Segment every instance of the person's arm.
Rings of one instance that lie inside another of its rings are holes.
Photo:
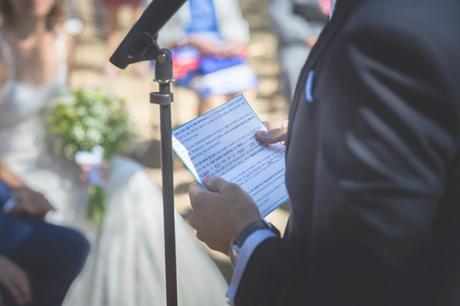
[[[71,83],[72,71],[74,70],[75,58],[75,51],[79,41],[80,37],[80,33],[68,32],[71,30],[69,30],[64,27],[64,31],[62,31],[62,35],[64,36],[67,55],[67,59],[66,63],[68,68],[68,81],[69,85]]]
[[[44,195],[30,188],[4,164],[0,158],[0,182],[4,183],[10,190],[12,195],[15,199],[15,205],[9,208],[8,213],[13,215],[30,217],[42,219],[46,216],[46,214],[54,209]]]
[[[29,279],[25,271],[15,263],[5,256],[0,255],[0,287],[3,287],[12,296],[16,303],[20,305],[30,303],[32,299],[31,294],[31,288]],[[0,305],[4,306],[3,305],[3,300],[0,291]]]
[[[8,68],[7,63],[6,63],[4,58],[2,46],[0,46],[0,89],[1,89],[8,78],[8,72],[7,74]],[[0,33],[0,35],[4,35],[2,34]],[[2,102],[0,99],[0,103]],[[1,41],[0,43],[1,45]]]
[[[26,187],[26,186],[22,180],[18,177],[11,171],[9,169],[1,159],[0,160],[0,181],[1,181],[6,184],[9,188],[14,189],[22,188]]]
[[[281,42],[285,44],[300,43],[305,44],[311,48],[324,27],[324,23],[312,21],[309,21],[295,14],[291,0],[270,0],[269,7],[269,16],[272,22],[273,27]],[[311,9],[317,9],[316,7]]]
[[[237,260],[233,276],[227,295],[230,305],[275,306],[293,305],[294,297],[286,293],[296,290],[292,285],[300,274],[298,270],[299,264],[302,262],[286,241],[264,232],[256,231],[245,240]],[[208,177],[204,181],[207,190],[195,184],[191,186],[189,192],[192,209],[192,213],[189,219],[190,224],[196,231],[197,238],[204,242],[211,248],[224,254],[228,254],[233,239],[252,223],[261,219],[253,200],[238,186],[216,177]]]

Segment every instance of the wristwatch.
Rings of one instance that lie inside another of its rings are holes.
[[[229,250],[229,256],[231,260],[233,265],[235,265],[237,259],[242,246],[248,237],[253,233],[258,230],[269,230],[273,232],[276,236],[280,237],[280,233],[277,228],[270,223],[263,220],[256,220],[247,225],[232,241]]]

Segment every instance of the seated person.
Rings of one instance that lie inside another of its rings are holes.
[[[73,230],[45,223],[43,219],[48,212],[53,209],[41,194],[25,187],[17,186],[11,189],[0,181],[0,306],[20,305],[55,306],[62,305],[66,293],[73,281],[79,274],[85,262],[89,249],[89,245],[85,237]]]
[[[174,64],[174,73],[178,85],[193,89],[198,94],[199,100],[198,114],[200,115],[207,111],[217,104],[243,92],[254,89],[257,85],[257,78],[247,61],[247,44],[249,40],[249,26],[243,17],[237,0],[190,0],[171,19],[159,33],[159,46],[172,48]]]

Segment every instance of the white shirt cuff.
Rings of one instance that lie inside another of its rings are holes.
[[[274,237],[278,237],[273,231],[266,229],[261,229],[254,232],[249,236],[247,238],[243,244],[239,253],[234,270],[230,285],[226,294],[228,305],[234,305],[235,299],[239,284],[244,273],[247,264],[253,253],[258,246],[264,241],[269,238]]]

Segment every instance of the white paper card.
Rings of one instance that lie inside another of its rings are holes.
[[[237,184],[253,198],[262,216],[266,216],[275,209],[282,205],[288,200],[288,196],[285,184],[285,147],[281,144],[273,145],[266,147],[258,143],[255,138],[255,133],[266,128],[243,96],[239,96],[187,123],[173,130],[173,149],[200,184],[207,176],[217,176]]]

